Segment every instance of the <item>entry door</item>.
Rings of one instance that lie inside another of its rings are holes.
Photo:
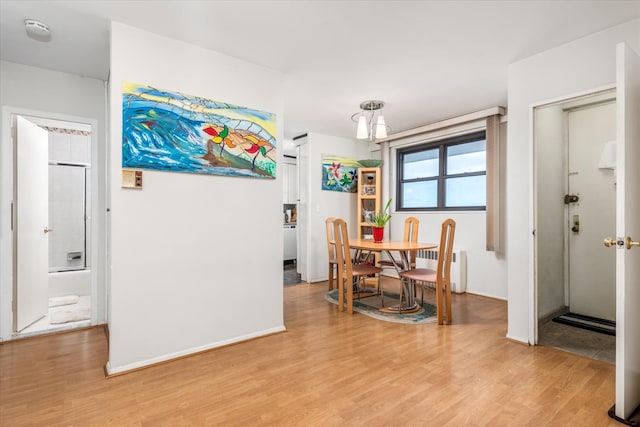
[[[15,175],[16,233],[14,234],[15,244],[16,266],[14,282],[14,331],[18,332],[46,315],[48,310],[48,172],[48,132],[20,116],[16,116],[15,137],[16,168]]]
[[[640,168],[638,164],[640,160],[640,103],[640,58],[623,43],[616,45],[617,73],[616,79],[617,115],[617,146],[616,253],[617,330],[616,343],[616,394],[615,415],[626,420],[640,404],[640,247],[634,246],[628,249],[625,241],[629,237],[635,241],[640,240]]]
[[[615,228],[615,207],[616,197],[615,170],[599,169],[601,154],[608,143],[616,140],[616,106],[614,100],[606,103],[577,108],[567,113],[568,146],[568,193],[578,196],[578,202],[568,203],[569,309],[573,313],[614,321],[616,313],[615,300],[615,253],[602,246],[603,236]]]

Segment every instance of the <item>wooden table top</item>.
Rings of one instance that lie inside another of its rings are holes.
[[[435,243],[415,242],[400,240],[384,240],[381,242],[376,242],[372,239],[350,239],[349,244],[351,248],[375,251],[408,251],[424,249],[431,249],[436,248],[439,246]]]

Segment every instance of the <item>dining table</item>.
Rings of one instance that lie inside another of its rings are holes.
[[[386,253],[393,262],[401,281],[401,295],[399,304],[394,306],[382,307],[380,310],[384,312],[399,313],[409,313],[418,311],[422,308],[416,301],[413,287],[408,279],[405,279],[400,276],[400,272],[405,271],[411,268],[409,255],[412,251],[419,250],[433,249],[438,247],[436,243],[414,242],[402,240],[384,240],[377,242],[372,239],[357,238],[348,240],[350,248],[356,250],[356,259],[367,258],[369,254],[375,252]],[[394,252],[400,255],[398,260],[394,256]]]

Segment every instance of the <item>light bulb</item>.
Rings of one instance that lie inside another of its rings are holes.
[[[387,136],[387,131],[385,121],[383,116],[379,115],[377,120],[376,129],[376,133],[375,135],[376,139],[386,138]]]
[[[367,139],[368,137],[368,133],[366,120],[365,116],[360,116],[358,120],[357,133],[356,138],[359,139]]]

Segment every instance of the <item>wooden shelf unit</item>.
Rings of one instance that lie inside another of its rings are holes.
[[[379,212],[381,208],[381,170],[378,166],[374,168],[358,168],[358,196],[357,215],[358,219],[357,238],[372,238],[372,223],[366,220],[369,213]]]

